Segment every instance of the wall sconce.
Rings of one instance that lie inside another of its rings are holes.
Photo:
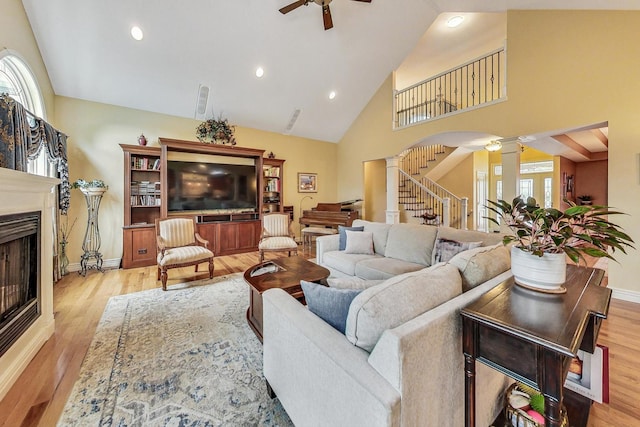
[[[492,140],[486,144],[484,148],[488,151],[490,152],[494,152],[500,150],[502,147],[502,143],[498,140]]]

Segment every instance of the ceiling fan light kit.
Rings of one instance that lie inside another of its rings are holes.
[[[294,10],[301,6],[307,6],[311,2],[321,5],[322,9],[324,28],[326,30],[333,28],[333,25],[331,13],[329,6],[332,0],[298,0],[278,10],[283,14],[285,14]],[[370,3],[372,0],[350,0],[355,1]]]

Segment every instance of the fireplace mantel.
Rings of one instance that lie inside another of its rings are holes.
[[[39,176],[0,167],[0,215],[36,211],[41,211],[41,257],[40,270],[41,302],[42,312],[40,316],[22,336],[14,343],[0,359],[0,401],[4,396],[42,346],[54,334],[53,297],[53,229],[52,224],[55,205],[55,198],[54,187],[61,182],[57,179]]]

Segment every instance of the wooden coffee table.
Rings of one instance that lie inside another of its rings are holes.
[[[292,256],[264,262],[251,267],[244,274],[244,279],[250,286],[250,298],[246,316],[249,325],[262,343],[263,315],[262,293],[268,289],[281,288],[300,301],[304,301],[304,297],[300,283],[301,280],[320,283],[329,276],[330,271],[299,256]],[[277,265],[278,271],[261,274],[252,277],[252,272],[271,263]]]

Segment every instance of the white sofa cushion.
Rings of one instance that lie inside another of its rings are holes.
[[[371,351],[384,331],[395,327],[461,294],[462,290],[462,281],[457,268],[452,265],[442,263],[416,272],[408,273],[391,278],[379,285],[364,290],[352,301],[347,318],[345,334],[348,340],[355,345],[367,351]]]
[[[382,280],[391,278],[401,274],[420,270],[425,268],[425,265],[410,262],[393,258],[379,257],[381,258],[368,259],[358,262],[355,268],[355,275],[368,280]]]
[[[321,265],[324,267],[332,269],[351,276],[355,276],[356,265],[363,260],[374,259],[382,259],[383,257],[377,254],[372,255],[358,254],[347,254],[343,251],[332,251],[323,253],[322,259],[323,261]]]
[[[463,293],[510,269],[510,253],[509,248],[500,243],[492,246],[481,247],[461,252],[455,256],[448,262],[458,268],[462,278]]]
[[[390,229],[388,235],[386,248],[384,256],[419,264],[426,266],[432,265],[432,252],[438,229],[437,227],[429,225],[409,224],[394,224]]]

